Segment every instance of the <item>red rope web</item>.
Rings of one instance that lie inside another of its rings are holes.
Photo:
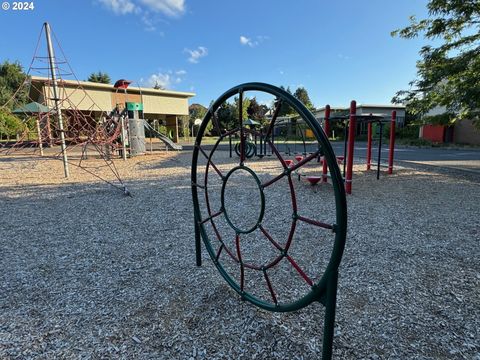
[[[128,194],[126,187],[113,160],[117,151],[121,147],[120,140],[121,124],[119,111],[105,112],[85,90],[76,76],[68,61],[58,40],[52,30],[52,45],[55,50],[54,69],[56,74],[58,106],[62,113],[63,123],[63,132],[65,140],[65,151],[68,156],[68,164],[78,168]],[[47,50],[40,48],[45,35],[42,27],[28,71],[26,79],[9,100],[4,104],[0,108],[9,110],[20,109],[30,103],[36,102],[44,106],[40,110],[32,112],[25,111],[16,115],[23,120],[23,129],[12,141],[0,142],[0,154],[41,155],[41,158],[62,160],[64,154],[61,147],[61,132],[53,104],[54,102],[52,72],[48,56],[44,56],[40,53]],[[48,80],[32,81],[32,76],[40,76]],[[88,161],[93,158],[101,161]],[[21,94],[27,94],[26,98]]]
[[[246,134],[262,135],[255,130],[239,127],[221,134],[209,153],[200,145],[195,145],[206,161],[204,179],[203,184],[193,184],[203,191],[207,216],[199,221],[201,225],[210,224],[216,239],[220,244],[216,251],[215,260],[220,263],[222,256],[229,256],[239,267],[239,286],[241,291],[245,291],[245,270],[249,269],[261,272],[272,301],[275,305],[279,305],[278,294],[269,275],[270,270],[284,261],[293,269],[309,287],[315,286],[315,282],[299,264],[290,253],[295,233],[299,222],[335,233],[335,227],[334,223],[326,223],[303,216],[299,213],[296,194],[292,176],[300,169],[323,154],[321,148],[305,157],[295,165],[289,166],[275,145],[268,139],[273,129],[278,114],[278,110],[281,105],[278,101],[276,110],[271,121],[265,137],[270,148],[282,167],[282,172],[261,184],[262,190],[267,188],[283,178],[287,179],[290,197],[292,220],[285,244],[281,245],[260,222],[255,232],[259,232],[264,239],[275,249],[277,254],[269,261],[260,263],[246,262],[242,256],[242,234],[237,232],[234,241],[234,246],[228,246],[215,220],[224,215],[224,210],[215,210],[212,205],[209,191],[217,191],[219,187],[211,186],[208,181],[210,168],[214,171],[223,182],[226,176],[213,160],[213,156],[222,141],[230,136],[240,135],[241,151],[238,164],[242,165],[247,160],[243,152],[245,148],[244,144]],[[212,115],[212,121],[215,127],[218,125],[214,115]]]

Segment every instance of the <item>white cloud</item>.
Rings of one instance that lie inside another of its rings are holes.
[[[269,38],[270,37],[261,35],[262,36],[256,36],[255,39],[249,38],[243,35],[241,35],[240,38],[240,43],[245,46],[254,47],[258,46],[259,45],[263,42],[269,39]]]
[[[108,9],[112,11],[116,14],[123,15],[131,13],[138,12],[138,8],[136,6],[132,1],[128,0],[97,0],[102,4]]]
[[[139,0],[146,8],[152,11],[162,13],[168,16],[172,16],[173,17],[181,15],[185,12],[185,0]]]
[[[156,29],[156,27],[154,23],[150,17],[146,14],[144,14],[141,19],[144,25],[145,32],[146,31],[155,31]]]
[[[190,56],[188,59],[189,62],[194,63],[198,63],[200,58],[204,57],[208,54],[208,50],[206,47],[200,46],[197,49],[193,50],[186,48],[185,47],[184,52],[188,53]]]
[[[166,73],[159,73],[157,74],[153,74],[148,78],[146,82],[149,87],[153,87],[158,86],[164,89],[170,88],[172,83],[172,79],[170,74]]]
[[[347,55],[345,55],[341,53],[340,53],[336,55],[338,56],[337,57],[342,60],[348,60],[351,58]]]
[[[157,31],[157,24],[166,20],[162,19],[162,15],[170,17],[179,17],[185,13],[185,0],[95,0],[107,9],[117,15],[126,15],[133,14],[138,16],[141,23],[143,23],[145,31]]]
[[[248,38],[244,36],[240,36],[240,42],[242,45],[246,45],[250,43],[251,40]]]
[[[165,72],[160,72],[150,75],[146,81],[142,78],[140,82],[150,87],[160,86],[163,89],[167,89],[172,88],[173,84],[178,84],[182,82],[187,71],[182,70],[174,71],[170,70]]]

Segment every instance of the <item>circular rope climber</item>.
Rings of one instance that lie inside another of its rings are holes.
[[[335,278],[335,294],[336,290],[336,276],[345,245],[347,216],[344,185],[332,147],[314,116],[302,103],[282,89],[264,83],[246,83],[230,89],[216,100],[207,113],[199,129],[193,153],[191,175],[197,245],[197,264],[201,262],[199,243],[201,237],[208,252],[218,270],[230,286],[245,299],[264,309],[283,312],[297,310],[315,301],[323,302],[329,287],[329,279]],[[304,209],[305,204],[299,202],[293,179],[299,171],[322,156],[328,165],[332,185],[328,185],[331,202],[326,220],[319,220],[304,213],[312,214],[311,209]],[[298,113],[300,121],[311,129],[315,137],[314,150],[295,163],[283,157],[273,140],[275,125],[282,104],[286,104]],[[265,132],[247,128],[243,125],[242,104],[244,93],[249,91],[262,92],[276,98],[274,111]],[[273,235],[278,229],[267,228],[268,216],[265,204],[275,204],[279,195],[271,189],[277,184],[286,182],[284,198],[288,199],[290,219],[288,229],[282,234]],[[296,242],[301,242],[304,247],[309,245],[312,258],[322,246],[331,248],[328,263],[322,270],[313,269],[307,258],[299,259],[292,255]],[[217,110],[233,96],[238,96],[240,109],[238,121],[234,128],[221,130],[217,118]],[[262,168],[268,167],[263,163],[257,166],[255,161],[266,161],[248,157],[253,155],[253,146],[247,140],[247,135],[262,136],[274,154],[269,160],[275,163],[272,168],[277,172],[272,174]],[[276,286],[272,280],[272,274],[279,273],[279,269],[300,278],[308,288],[307,292],[285,302],[282,291],[296,293],[291,284],[284,282]],[[226,138],[239,136],[240,140],[235,149],[240,158],[235,158],[236,163],[226,163],[221,156]],[[251,244],[252,239],[274,253],[267,260],[260,257],[246,258],[245,251]],[[219,137],[213,145],[201,145],[207,128],[211,122]],[[235,199],[230,199],[231,193],[247,199],[248,211],[237,207]],[[309,234],[322,232],[332,239],[331,245],[318,242],[319,236],[308,238]],[[253,287],[265,286],[268,298],[258,296]],[[247,273],[256,272],[263,281],[248,282]],[[227,266],[231,263],[235,264],[236,274]],[[237,184],[247,184],[242,188]]]

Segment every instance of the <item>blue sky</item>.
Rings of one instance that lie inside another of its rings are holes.
[[[372,0],[315,1],[311,0],[247,0],[239,1],[217,0],[89,0],[75,1],[53,0],[34,0],[34,10],[20,11],[0,10],[0,60],[18,60],[28,69],[43,22],[49,22],[78,78],[84,81],[92,71],[108,72],[112,79],[127,78],[146,87],[158,82],[170,89],[181,91],[191,91],[197,94],[191,101],[207,105],[227,89],[242,82],[258,81],[295,88],[302,85],[307,89],[315,106],[332,105],[346,105],[353,99],[360,103],[389,103],[396,91],[406,88],[415,75],[419,49],[426,43],[423,39],[406,40],[390,37],[391,30],[408,25],[408,16],[426,17],[426,1]]]

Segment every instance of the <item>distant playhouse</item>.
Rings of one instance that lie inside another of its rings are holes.
[[[126,89],[119,89],[110,84],[97,83],[81,81],[59,80],[60,90],[59,98],[70,100],[64,104],[64,110],[68,111],[65,104],[69,104],[77,110],[88,112],[96,117],[100,117],[103,111],[107,113],[116,108],[120,111],[124,110],[126,102],[143,104],[143,117],[147,120],[158,120],[164,123],[174,142],[178,142],[178,116],[189,115],[188,106],[188,99],[196,95],[190,92],[183,92],[131,86]],[[51,80],[47,78],[31,76],[30,99],[53,108],[53,101],[51,97]]]

